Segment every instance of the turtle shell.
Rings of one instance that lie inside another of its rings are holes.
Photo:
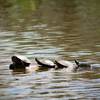
[[[20,55],[15,55],[13,56],[12,57],[12,62],[17,65],[20,65],[29,66],[30,62],[31,63],[29,59],[24,56]]]
[[[71,66],[74,66],[72,62],[64,60],[57,60],[59,61],[55,60],[55,62],[59,69],[60,68],[67,68]]]
[[[77,66],[70,61],[62,60],[57,61],[57,59],[55,62],[57,66],[57,69],[61,68],[65,68],[66,72],[73,72],[77,71]]]
[[[35,59],[35,60],[40,66],[50,68],[55,68],[55,64],[50,60],[44,59],[40,60],[36,58]]]

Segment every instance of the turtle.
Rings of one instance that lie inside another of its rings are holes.
[[[18,68],[22,68],[29,67],[31,63],[31,62],[27,57],[20,55],[15,55],[11,57],[12,63],[11,65],[10,63],[10,69]]]
[[[70,61],[64,60],[55,60],[55,64],[57,65],[57,69],[60,69],[65,68],[67,72],[72,72],[77,71],[75,70],[79,67],[78,66]]]
[[[48,59],[41,59],[35,58],[35,60],[40,67],[49,68],[55,68],[55,66],[54,62]]]
[[[70,62],[72,61],[62,60],[55,60],[55,64],[56,64],[58,69],[61,68],[66,68],[66,70],[70,72],[73,71],[78,71],[76,70],[81,69],[86,70],[91,68],[91,65],[87,62],[80,62],[77,60],[75,60],[75,63]]]

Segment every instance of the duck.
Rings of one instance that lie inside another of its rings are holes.
[[[49,68],[55,68],[55,66],[54,62],[48,59],[41,59],[35,58],[35,60],[40,67]]]

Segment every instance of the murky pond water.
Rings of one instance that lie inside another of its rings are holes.
[[[69,99],[84,100],[99,100],[100,98],[100,59],[100,4],[99,0],[60,0],[26,0],[0,0],[0,100],[65,100]],[[86,61],[91,63],[95,70],[73,73],[68,73],[64,70],[56,70],[52,69],[44,71],[44,70],[40,71],[26,72],[23,70],[17,70],[13,71],[9,69],[9,65],[11,62],[11,56],[17,53],[24,55],[34,62],[34,57],[52,59],[52,60],[60,58],[69,60],[74,61],[72,60],[77,59],[80,61]]]

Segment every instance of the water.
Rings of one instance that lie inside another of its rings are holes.
[[[100,22],[99,18],[100,16],[99,8],[100,10],[100,2],[97,0],[83,0],[85,1],[75,0],[71,1],[71,0],[33,0],[21,0],[23,1],[17,0],[0,0],[0,100],[58,100],[65,100],[69,99],[84,100],[99,100],[100,98],[100,62],[99,64],[100,58],[100,28],[99,30]],[[73,73],[66,73],[65,69],[60,70],[56,70],[52,69],[39,71],[27,72],[24,70],[14,70],[16,71],[9,70],[9,65],[11,62],[11,56],[17,53],[24,55],[34,62],[34,57],[52,59],[52,60],[60,58],[61,59],[65,59],[73,61],[74,59],[78,59],[80,61],[86,61],[91,63],[94,69],[92,71],[88,71]]]

